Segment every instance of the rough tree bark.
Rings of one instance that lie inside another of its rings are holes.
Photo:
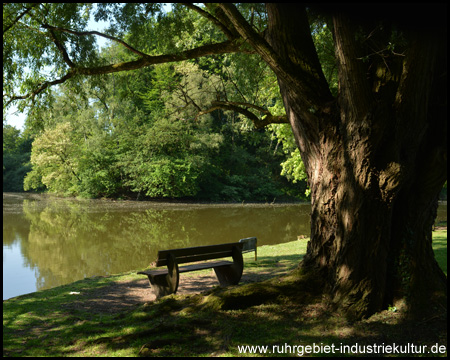
[[[320,66],[314,55],[305,25],[305,13],[300,22],[295,10],[276,4],[270,4],[269,9],[269,41],[280,57],[292,67],[293,77],[298,77],[300,82],[315,82],[308,86],[309,93],[288,83],[284,78],[278,77],[286,109],[306,167],[312,192],[311,239],[303,265],[324,277],[335,302],[352,318],[368,316],[401,298],[405,299],[412,314],[422,311],[434,293],[446,294],[447,282],[446,277],[436,263],[431,245],[431,230],[436,214],[438,194],[446,178],[446,139],[438,133],[446,128],[445,87],[440,78],[445,72],[446,40],[436,34],[413,32],[409,34],[410,48],[402,60],[401,72],[387,84],[378,84],[386,79],[368,79],[368,69],[361,60],[355,38],[358,25],[344,14],[333,14],[334,37],[339,70],[339,96],[333,103],[327,96],[323,78],[304,77],[304,67],[312,75],[320,73]],[[312,103],[310,108],[305,106],[305,95]],[[384,64],[377,64],[385,72]]]
[[[265,40],[257,37],[233,8],[224,6],[224,10],[238,31],[269,64],[277,76],[287,115],[308,174],[311,191],[311,238],[302,267],[325,279],[326,288],[337,305],[346,312],[347,316],[355,319],[368,316],[401,299],[405,299],[411,314],[422,312],[435,294],[446,302],[447,279],[435,261],[431,243],[431,230],[436,214],[438,195],[446,179],[446,60],[446,39],[441,34],[404,28],[409,44],[408,52],[393,59],[390,67],[382,57],[373,59],[367,64],[362,61],[362,53],[356,38],[359,29],[368,26],[364,17],[361,22],[345,13],[333,12],[333,32],[339,71],[339,95],[333,98],[322,72],[311,37],[305,9],[297,6],[276,3],[267,5],[269,24]]]

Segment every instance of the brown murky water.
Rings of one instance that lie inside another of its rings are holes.
[[[302,235],[309,235],[310,204],[261,204],[209,205],[122,201],[62,199],[44,195],[9,193],[3,193],[3,300],[8,298],[73,282],[88,277],[114,274],[146,268],[155,258],[158,250],[182,247],[216,244],[237,241],[242,238],[253,236],[258,237],[258,246],[290,242]],[[438,219],[447,220],[447,206],[445,202],[438,208]]]

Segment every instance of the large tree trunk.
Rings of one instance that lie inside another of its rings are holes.
[[[439,295],[446,301],[447,279],[435,261],[431,241],[431,230],[436,214],[438,195],[446,178],[446,96],[446,40],[435,34],[408,33],[409,49],[404,56],[392,59],[391,69],[382,61],[373,61],[369,66],[363,63],[355,35],[359,28],[343,14],[333,14],[334,36],[339,72],[339,96],[334,100],[329,92],[309,34],[305,11],[276,4],[268,4],[269,22],[268,41],[278,56],[277,66],[271,66],[277,75],[285,107],[308,174],[311,191],[311,238],[302,266],[309,271],[314,271],[325,280],[327,291],[332,295],[334,302],[352,318],[368,316],[399,299],[404,299],[413,314],[427,305],[433,295]]]

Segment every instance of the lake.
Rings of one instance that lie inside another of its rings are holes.
[[[174,248],[215,244],[237,241],[242,238],[254,236],[258,237],[258,246],[283,243],[295,240],[301,235],[309,236],[310,228],[309,222],[310,204],[239,204],[213,205],[123,201],[65,199],[44,195],[19,193],[3,193],[3,299],[66,284],[89,277],[115,274],[123,272],[145,269],[156,257],[158,250]],[[447,203],[438,207],[438,219],[447,220]]]
[[[123,201],[65,199],[44,195],[18,193],[3,193],[3,299],[70,283],[88,277],[115,274],[128,271],[145,269],[156,257],[158,250],[174,248],[234,242],[242,238],[254,236],[258,237],[258,246],[293,241],[300,235],[309,235],[310,204],[256,204],[210,205]]]

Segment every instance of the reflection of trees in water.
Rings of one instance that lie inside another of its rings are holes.
[[[272,244],[295,240],[299,234],[309,234],[309,206],[251,207],[210,207],[161,209],[157,208],[137,209],[123,209],[109,205],[105,209],[97,203],[66,201],[59,200],[37,206],[37,202],[24,202],[24,213],[30,224],[28,239],[22,248],[30,267],[39,269],[38,289],[55,286],[91,276],[109,274],[144,268],[155,259],[158,249],[196,246],[236,241],[247,236],[258,236],[259,245]]]

